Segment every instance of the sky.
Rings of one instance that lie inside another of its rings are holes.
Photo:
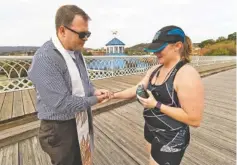
[[[117,37],[129,47],[141,43],[149,43],[157,31],[163,27],[169,25],[175,25],[181,27],[187,35],[191,38],[194,43],[202,41],[206,39],[216,39],[220,36],[227,36],[231,33],[236,32],[237,28],[236,14],[237,0],[115,0],[30,0],[2,0],[0,3],[0,46],[40,46],[45,42],[50,39],[55,30],[54,20],[57,9],[62,5],[71,4],[77,5],[85,11],[92,19],[89,24],[89,29],[92,33],[84,47],[97,48],[104,47],[106,43],[113,38],[112,31],[118,31]]]

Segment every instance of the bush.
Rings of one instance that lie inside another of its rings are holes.
[[[211,45],[208,47],[203,48],[202,50],[202,54],[207,55],[236,55],[236,45],[234,41],[226,40],[225,41],[219,42],[213,45]]]
[[[228,35],[228,40],[232,40],[236,41],[236,32],[233,33]]]
[[[206,40],[200,43],[199,46],[199,47],[204,48],[205,46],[214,44],[216,42],[212,39],[207,39],[209,40]]]
[[[226,38],[222,36],[223,37],[219,37],[216,41],[217,42],[225,41],[226,39]]]
[[[217,48],[219,49],[212,50],[209,54],[214,56],[219,55],[229,55],[230,54],[229,50],[222,48]]]

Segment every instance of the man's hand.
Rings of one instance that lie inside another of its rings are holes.
[[[98,100],[98,103],[103,103],[108,101],[110,99],[106,96],[108,95],[103,94],[102,95],[96,96]]]
[[[99,96],[104,95],[109,99],[113,96],[113,92],[110,91],[105,89],[96,89],[94,93],[95,96]]]

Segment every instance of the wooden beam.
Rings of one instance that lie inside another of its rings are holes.
[[[0,131],[0,147],[2,147],[10,144],[15,143],[24,139],[26,139],[30,137],[35,136],[37,134],[40,123],[40,121],[38,120],[33,122],[32,122],[22,125]]]

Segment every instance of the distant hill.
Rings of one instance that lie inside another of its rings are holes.
[[[203,55],[207,56],[216,55],[236,55],[236,32],[233,33],[228,35],[228,37],[224,37],[222,36],[217,39],[216,40],[212,39],[205,40],[199,43],[193,43],[193,55]],[[142,44],[133,45],[135,46],[125,48],[125,54],[132,55],[144,55],[148,54],[143,50],[148,46],[148,43],[140,43]]]
[[[198,52],[197,53],[193,52],[194,53],[200,55],[236,55],[236,32],[235,32],[231,34],[230,34],[226,37],[220,36],[217,40],[209,39],[203,41],[199,43],[193,43],[193,50]],[[21,53],[23,54],[27,52],[31,52],[32,56],[34,53],[39,47],[33,46],[0,46],[0,55],[7,55],[11,53],[11,54],[16,55]],[[126,47],[125,50],[125,54],[132,55],[145,55],[148,53],[144,51],[144,48],[148,47],[148,43],[141,43],[130,47]],[[87,53],[98,49],[84,48],[84,54],[86,55]],[[90,54],[87,55],[91,55],[91,52]]]
[[[34,52],[40,47],[32,46],[0,46],[0,55],[8,55],[9,53],[13,54],[22,53],[30,52]],[[84,50],[94,50],[91,48],[84,48]]]
[[[131,47],[129,47],[126,49],[137,50],[144,51],[142,50],[150,44],[148,43],[140,43],[142,44],[138,44]]]
[[[140,43],[142,44],[138,44],[131,47],[126,48],[128,49],[141,50],[142,50],[150,44],[148,43]],[[193,43],[194,48],[195,47],[198,47],[200,43]]]
[[[144,48],[145,48],[150,44],[148,43],[140,43],[142,44],[133,45],[135,46],[125,48],[125,54],[132,55],[144,55],[148,53],[144,52]]]
[[[35,52],[39,47],[33,46],[0,46],[0,55],[5,55],[9,53],[18,52],[24,53],[27,52],[33,52],[31,51]]]
[[[144,48],[148,47],[149,43],[140,43],[142,44],[133,45],[135,46],[125,48],[125,53],[131,55],[144,55],[148,53],[146,52],[144,52]],[[195,48],[199,47],[199,44],[201,43],[193,43],[193,47]]]

